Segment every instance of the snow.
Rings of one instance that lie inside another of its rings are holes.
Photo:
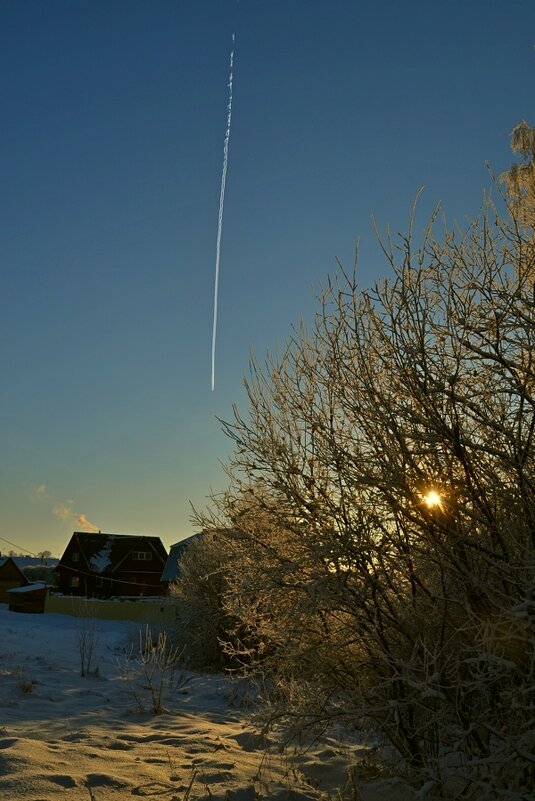
[[[18,568],[22,570],[28,567],[40,567],[44,566],[49,567],[56,567],[60,560],[56,557],[48,557],[44,558],[40,557],[20,556],[15,556],[11,557]],[[9,557],[5,556],[0,556],[0,565],[4,563]]]
[[[44,589],[46,586],[46,582],[37,582],[27,585],[18,587],[8,590],[9,593],[26,593]]]
[[[0,800],[15,801],[132,801],[137,797],[149,797],[157,801],[201,801],[235,801],[342,798],[337,793],[348,784],[348,765],[367,753],[364,745],[342,747],[337,739],[327,740],[304,752],[291,763],[248,721],[244,688],[226,676],[182,672],[165,704],[166,712],[158,715],[138,710],[125,671],[125,651],[138,641],[139,625],[126,621],[90,620],[57,614],[22,614],[9,611],[6,605],[0,605]],[[399,781],[382,779],[359,786],[362,801],[400,801],[404,798]],[[95,628],[96,642],[91,676],[80,677],[79,635],[84,625]]]
[[[113,540],[112,536],[108,536],[107,541],[102,550],[90,558],[90,564],[93,570],[94,570],[98,573],[102,573],[107,567],[111,565],[111,552],[113,545]]]

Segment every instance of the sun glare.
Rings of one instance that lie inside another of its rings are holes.
[[[423,497],[425,504],[430,508],[441,508],[443,504],[442,498],[440,494],[434,490],[429,490]]]

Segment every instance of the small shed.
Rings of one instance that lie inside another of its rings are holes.
[[[9,603],[8,591],[13,588],[19,587],[30,583],[23,573],[11,557],[0,557],[0,603]]]
[[[45,605],[46,585],[43,581],[29,584],[13,588],[8,590],[9,600],[9,610],[14,612],[35,613],[43,613]]]

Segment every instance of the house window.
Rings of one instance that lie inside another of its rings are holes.
[[[144,552],[138,551],[132,553],[132,557],[134,560],[141,561],[148,561],[152,559],[152,552]]]
[[[79,553],[77,552],[73,552],[72,555],[72,561],[74,562],[78,562],[79,560]]]
[[[70,579],[70,587],[73,588],[78,588],[80,584],[80,578],[77,576],[72,576]]]

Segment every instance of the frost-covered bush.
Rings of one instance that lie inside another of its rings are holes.
[[[166,631],[154,631],[148,625],[139,631],[139,641],[125,649],[123,659],[117,662],[122,677],[126,682],[128,689],[140,712],[150,711],[158,715],[166,711],[166,705],[172,693],[185,685],[189,679],[180,668],[182,660],[182,650],[171,642]]]
[[[98,636],[96,610],[96,601],[91,601],[79,600],[74,605],[73,609],[76,618],[75,633],[76,645],[79,657],[80,665],[80,675],[84,677],[91,674],[98,675],[98,666],[92,670],[95,651],[98,644]]]
[[[241,531],[231,558],[216,572],[218,584],[200,621],[212,621],[231,658],[268,681],[272,720],[285,721],[290,734],[342,720],[375,731],[395,750],[402,770],[431,797],[527,799],[526,788],[535,786],[535,252],[532,234],[515,216],[502,220],[491,205],[463,234],[446,230],[436,239],[431,224],[417,247],[411,233],[397,244],[382,242],[391,277],[368,292],[359,289],[355,275],[342,272],[320,292],[320,309],[312,330],[298,329],[281,356],[269,357],[263,368],[254,360],[246,386],[250,410],[224,426],[235,445],[228,493],[215,497],[212,511],[197,520],[206,528]]]
[[[171,597],[176,601],[176,626],[172,635],[182,648],[184,662],[191,668],[220,670],[226,663],[222,642],[228,639],[229,620],[224,607],[224,597],[226,589],[225,568],[229,556],[227,538],[223,532],[211,532],[190,542],[180,560],[179,578],[170,588]]]

